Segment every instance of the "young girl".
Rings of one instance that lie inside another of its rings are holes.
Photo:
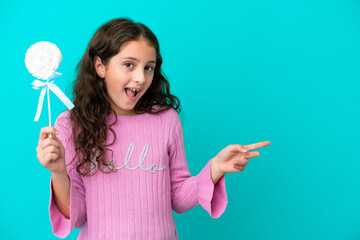
[[[63,111],[56,120],[55,127],[45,127],[41,129],[37,152],[37,156],[41,164],[51,172],[49,213],[54,235],[63,239],[75,228],[82,228],[77,239],[167,239],[178,239],[172,210],[182,213],[200,204],[213,218],[218,218],[225,210],[227,203],[224,174],[243,171],[250,158],[259,156],[259,152],[248,152],[270,144],[268,141],[243,146],[239,144],[229,145],[208,162],[198,175],[191,177],[185,155],[182,125],[178,114],[180,103],[176,97],[170,94],[169,84],[161,70],[162,59],[157,39],[150,29],[140,23],[135,23],[127,18],[111,20],[97,30],[78,66],[78,74],[74,88],[74,108],[70,111]]]

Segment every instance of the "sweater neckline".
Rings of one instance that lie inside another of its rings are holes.
[[[141,113],[143,114],[131,115],[118,115],[110,114],[108,117],[109,120],[114,120],[116,115],[117,119],[139,119],[144,117],[150,114],[148,113]]]

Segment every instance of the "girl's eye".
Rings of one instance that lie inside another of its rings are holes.
[[[134,65],[131,63],[125,63],[124,65],[127,67],[129,67],[129,65]]]
[[[155,69],[151,66],[148,66],[148,69],[151,69],[147,71],[151,72]]]

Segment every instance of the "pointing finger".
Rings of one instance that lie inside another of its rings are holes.
[[[269,141],[264,141],[262,142],[255,143],[253,144],[245,145],[244,147],[249,150],[253,150],[263,147],[270,145],[272,143]]]

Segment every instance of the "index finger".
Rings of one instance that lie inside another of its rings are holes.
[[[54,134],[54,135],[58,134],[57,130],[52,126],[46,126],[48,127],[43,127],[40,131],[40,133],[39,140],[43,140],[47,138],[48,134]]]
[[[270,145],[272,143],[269,141],[264,141],[262,142],[255,143],[253,144],[245,145],[244,147],[248,150],[253,150],[263,147]]]

